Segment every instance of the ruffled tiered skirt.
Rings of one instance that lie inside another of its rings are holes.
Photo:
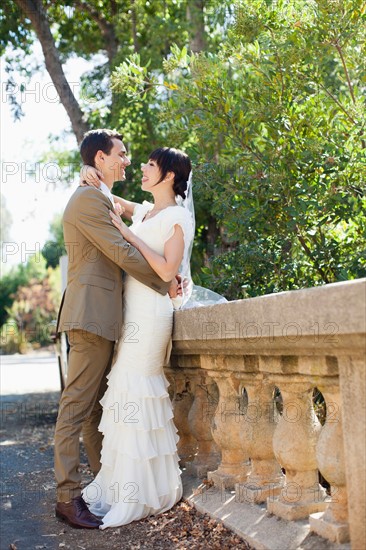
[[[101,459],[102,467],[95,480],[84,489],[83,496],[91,512],[104,518],[101,529],[123,525],[150,515],[161,513],[171,508],[182,497],[182,487],[176,447],[178,439],[177,431],[174,425],[172,408],[167,389],[168,383],[162,370],[169,354],[172,328],[172,306],[168,297],[159,295],[128,276],[125,286],[124,331],[120,341],[116,361],[108,378],[108,388],[102,400],[103,414],[99,429],[104,435]]]

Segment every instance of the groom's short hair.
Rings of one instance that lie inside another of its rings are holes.
[[[80,146],[80,152],[84,165],[96,166],[94,161],[97,150],[102,150],[105,154],[109,155],[113,146],[113,138],[123,141],[123,135],[114,130],[104,129],[95,129],[97,130],[92,130],[85,133]]]

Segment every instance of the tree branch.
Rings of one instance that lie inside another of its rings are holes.
[[[346,115],[349,120],[354,124],[356,125],[357,123],[346,110],[340,102],[324,85],[319,82],[318,84],[325,92],[339,107]]]
[[[45,60],[46,68],[48,72],[71,122],[72,128],[78,143],[80,143],[84,134],[89,128],[83,117],[83,113],[72,91],[63,71],[59,56],[46,14],[41,0],[15,0],[17,5],[31,22],[33,28],[41,45]]]
[[[275,51],[275,55],[277,60],[278,70],[280,74],[281,86],[281,101],[285,93],[284,92],[285,88],[284,83],[282,71],[282,65],[280,55],[279,56],[277,45],[275,41],[275,37],[273,31],[269,26],[265,26],[270,33],[273,41]]]
[[[88,3],[82,0],[76,0],[74,3],[82,10],[88,13],[92,19],[96,22],[103,36],[105,41],[105,45],[107,53],[110,67],[112,66],[113,60],[117,53],[119,44],[116,35],[114,26],[108,21],[102,13],[94,8]],[[111,4],[112,12],[115,8],[114,3]]]
[[[343,54],[342,49],[339,43],[338,38],[337,40],[334,44],[334,45],[338,52],[340,56],[344,70],[346,77],[351,96],[354,104],[356,104],[352,83],[351,83],[348,71]]]
[[[297,224],[296,225],[297,237],[302,247],[306,254],[312,261],[316,269],[319,273],[325,283],[329,283],[330,282],[326,274],[322,268],[320,267],[318,263],[307,244],[303,236],[301,235],[300,230]]]

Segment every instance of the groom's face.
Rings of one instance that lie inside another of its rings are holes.
[[[108,156],[104,151],[98,151],[95,160],[95,165],[103,174],[105,183],[111,187],[115,181],[120,181],[125,179],[125,168],[131,164],[129,157],[128,158],[126,149],[122,141],[116,138],[112,138],[113,146]]]

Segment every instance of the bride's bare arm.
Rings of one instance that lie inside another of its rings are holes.
[[[99,189],[101,181],[103,181],[103,176],[101,172],[95,168],[88,165],[84,165],[80,172],[80,185],[89,185]],[[115,195],[112,195],[115,203],[119,204],[122,208],[122,216],[127,219],[131,220],[135,207],[138,203],[124,199]]]
[[[164,252],[164,257],[153,250],[134,234],[114,212],[110,211],[113,224],[118,228],[124,238],[134,246],[145,258],[152,268],[160,277],[164,281],[169,282],[176,276],[183,257],[184,249],[184,240],[183,231],[180,225],[176,223],[173,236],[165,243]]]

